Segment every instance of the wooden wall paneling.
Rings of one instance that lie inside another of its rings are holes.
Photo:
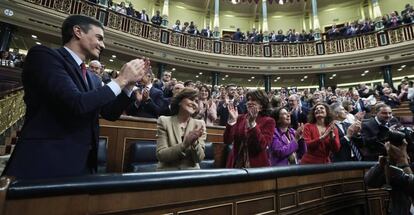
[[[226,204],[221,204],[203,207],[199,207],[199,208],[181,211],[178,211],[177,214],[180,215],[197,215],[201,214],[206,215],[218,215],[222,214],[229,215],[233,215],[234,213],[233,208],[233,204],[231,203],[224,203]]]
[[[276,211],[276,203],[275,196],[273,195],[269,195],[261,197],[245,200],[237,201],[235,207],[236,205],[236,214],[239,215],[261,214],[270,214],[270,213],[274,214]]]
[[[5,214],[10,215],[21,215],[25,214],[36,215],[43,215],[47,214],[60,215],[81,215],[88,214],[88,195],[68,195],[64,196],[59,196],[39,198],[33,198],[29,200],[24,199],[14,200],[8,200],[5,209]]]
[[[105,213],[112,213],[122,211],[129,211],[138,213],[148,211],[154,211],[161,208],[177,208],[181,205],[186,205],[189,210],[200,207],[197,203],[205,203],[209,202],[209,205],[224,204],[218,200],[222,199],[226,199],[229,201],[234,201],[237,197],[244,196],[245,199],[254,198],[258,198],[253,194],[268,192],[272,192],[276,189],[274,180],[264,180],[262,181],[243,182],[231,184],[215,185],[166,189],[146,191],[130,192],[91,195],[90,200],[90,214]]]

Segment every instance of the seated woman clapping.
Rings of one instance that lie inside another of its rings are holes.
[[[229,115],[228,122],[224,134],[224,144],[234,144],[229,156],[227,163],[228,168],[264,167],[270,165],[266,149],[270,144],[272,142],[275,124],[274,120],[268,116],[269,106],[269,101],[265,92],[261,90],[253,90],[255,91],[250,91],[246,94],[247,102],[247,113],[239,116],[237,109],[232,103],[227,104]]]
[[[302,158],[300,164],[315,164],[330,163],[330,157],[331,153],[339,151],[340,147],[339,137],[338,130],[333,121],[333,117],[331,113],[330,109],[328,105],[324,103],[316,103],[312,108],[308,116],[308,122],[304,127],[303,136],[307,147],[307,151]]]
[[[204,158],[204,142],[206,138],[206,130],[204,121],[194,119],[193,116],[197,114],[198,108],[196,100],[199,92],[193,89],[185,88],[172,99],[171,106],[171,116],[159,116],[157,123],[157,143],[156,156],[159,161],[157,170],[170,170],[193,169],[200,169],[199,164]]]
[[[269,151],[270,161],[272,166],[282,166],[287,165],[298,164],[299,160],[306,151],[306,146],[302,138],[303,129],[303,125],[300,125],[296,131],[292,128],[290,128],[291,123],[291,119],[290,114],[285,108],[278,108],[273,111],[271,115],[276,122],[276,126],[272,143],[269,147]]]

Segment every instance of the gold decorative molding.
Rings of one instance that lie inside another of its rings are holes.
[[[40,30],[59,36],[61,30],[53,26],[60,26],[67,14],[83,14],[97,18],[102,21],[106,28],[106,45],[108,49],[128,55],[142,55],[152,58],[154,61],[196,69],[201,69],[232,73],[240,73],[270,75],[275,74],[296,74],[346,71],[413,61],[410,56],[414,47],[414,34],[412,25],[406,25],[393,29],[387,29],[365,35],[329,41],[320,41],[300,43],[250,43],[215,40],[181,33],[140,21],[100,6],[92,4],[83,0],[48,0],[42,1],[26,0],[0,1],[0,8],[11,8],[17,11],[15,16],[11,17],[0,15],[7,22],[29,28]]]
[[[0,100],[0,135],[4,132],[14,124],[25,115],[25,105],[23,99],[24,94],[23,90],[20,90]]]

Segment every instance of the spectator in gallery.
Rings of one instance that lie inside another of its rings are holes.
[[[156,155],[159,162],[158,163],[157,170],[172,170],[195,169],[200,169],[199,163],[203,160],[205,156],[204,152],[206,136],[206,129],[204,121],[192,118],[197,114],[198,106],[196,101],[198,97],[198,92],[193,89],[186,88],[181,91],[172,99],[171,106],[171,116],[160,116],[157,121],[157,144]]]
[[[161,11],[157,10],[155,15],[151,18],[151,22],[156,25],[160,26],[162,23],[162,17],[160,16],[160,12]]]
[[[150,21],[149,20],[149,17],[146,13],[146,11],[147,10],[143,9],[142,10],[139,17],[138,18],[143,21],[146,22]]]

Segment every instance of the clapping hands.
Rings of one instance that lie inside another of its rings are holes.
[[[190,146],[195,146],[198,139],[199,138],[203,135],[204,131],[204,129],[203,127],[199,128],[197,126],[185,136],[184,140],[183,144],[184,143],[185,148],[188,148]]]

